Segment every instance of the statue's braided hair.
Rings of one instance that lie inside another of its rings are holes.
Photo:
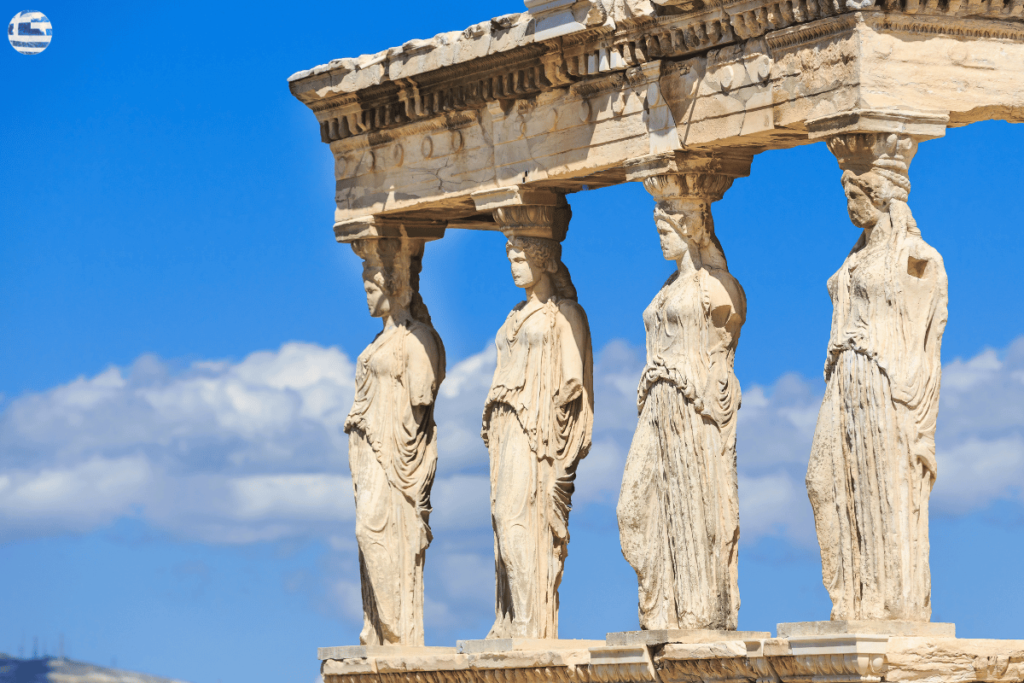
[[[359,240],[352,245],[355,252],[364,259],[363,274],[364,279],[374,282],[383,290],[390,300],[393,311],[408,310],[412,317],[429,325],[431,321],[429,312],[419,293],[419,276],[422,269],[423,242],[403,239],[376,239],[374,240]]]
[[[507,254],[513,250],[522,250],[530,263],[551,274],[552,281],[557,297],[574,301],[578,300],[577,292],[573,284],[568,270],[561,259],[561,244],[555,240],[543,238],[518,236],[509,238],[506,247]]]

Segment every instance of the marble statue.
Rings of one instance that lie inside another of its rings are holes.
[[[589,325],[561,256],[561,244],[551,239],[512,236],[506,245],[514,283],[526,291],[526,300],[513,309],[496,335],[497,366],[483,412],[482,435],[490,454],[491,505],[495,544],[496,584],[496,620],[487,638],[558,638],[558,591],[569,542],[568,519],[577,465],[590,449],[593,415],[593,363]]]
[[[807,475],[808,492],[814,512],[823,565],[823,578],[833,603],[832,620],[876,620],[929,621],[931,612],[928,525],[928,502],[936,474],[934,433],[939,402],[941,341],[947,318],[947,279],[941,255],[925,242],[907,204],[909,191],[908,168],[917,146],[911,138],[885,133],[834,136],[828,143],[844,170],[842,179],[852,223],[864,231],[841,267],[827,282],[834,309],[824,374],[828,385],[817,423]]]
[[[429,525],[430,495],[437,461],[436,430],[433,413],[435,399],[445,372],[445,350],[417,290],[424,243],[404,238],[356,241],[352,247],[365,261],[363,279],[370,315],[383,319],[383,330],[358,357],[355,386],[355,401],[344,427],[349,436],[349,457],[356,502],[356,536],[358,541],[364,616],[360,642],[365,645],[423,645],[423,570],[426,550],[432,538]]]
[[[647,336],[647,360],[638,388],[639,421],[627,458],[617,511],[623,553],[638,575],[640,624],[642,629],[736,629],[740,602],[737,581],[737,550],[739,527],[736,456],[736,420],[741,391],[733,370],[734,355],[746,313],[745,291],[729,272],[723,251],[716,237],[707,198],[696,197],[676,198],[657,202],[655,218],[664,258],[676,261],[678,267],[642,314]],[[648,188],[665,178],[646,180]]]

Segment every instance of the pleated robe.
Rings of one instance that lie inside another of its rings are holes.
[[[429,523],[430,494],[437,463],[436,428],[432,409],[445,367],[443,344],[433,328],[418,321],[409,321],[384,330],[357,358],[355,402],[344,427],[349,436],[349,457],[356,502],[356,535],[358,544],[364,616],[360,642],[365,645],[423,645],[423,572],[426,550],[432,539]]]
[[[739,604],[737,552],[739,525],[735,427],[741,389],[732,369],[738,336],[712,324],[710,288],[717,278],[733,296],[733,312],[745,319],[746,303],[741,285],[724,269],[700,268],[687,277],[674,274],[643,313],[647,339],[647,361],[638,390],[639,421],[627,458],[617,511],[623,555],[637,572],[640,626],[644,629],[736,629]]]
[[[941,255],[921,238],[906,203],[894,200],[878,229],[889,237],[868,245],[863,237],[827,285],[835,308],[825,369],[826,391],[816,427],[806,481],[822,554],[823,580],[833,602],[832,620],[877,619],[928,621],[931,615],[928,520],[928,503],[936,472],[934,436],[939,402],[941,340],[947,317],[947,280]]]
[[[496,336],[497,366],[484,410],[482,434],[490,455],[491,506],[494,535],[496,582],[496,619],[488,638],[558,638],[558,592],[569,544],[568,520],[578,463],[590,449],[593,418],[593,361],[588,322],[582,308],[572,300],[553,298],[531,312],[524,313],[523,303],[512,311]],[[581,373],[583,392],[568,402],[558,393],[570,375]]]

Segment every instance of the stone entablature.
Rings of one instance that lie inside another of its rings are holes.
[[[807,136],[812,122],[841,112],[895,110],[941,117],[953,126],[993,118],[1024,122],[1024,31],[1020,0],[985,2],[886,2],[884,7],[848,0],[743,0],[687,9],[690,5],[654,6],[645,14],[622,18],[605,12],[603,22],[588,27],[580,9],[594,3],[541,3],[539,18],[529,13],[504,16],[426,41],[416,41],[373,55],[335,61],[291,77],[291,92],[313,110],[335,158],[337,223],[380,214],[415,214],[417,218],[456,223],[452,227],[496,227],[473,205],[472,193],[514,185],[571,192],[625,182],[627,161],[696,150],[717,153],[739,150],[749,153],[810,143],[828,131]],[[537,31],[547,21],[556,27]]]
[[[578,29],[567,35],[556,31],[538,31],[538,20],[530,13],[507,15],[426,40],[414,40],[372,55],[337,60],[291,76],[291,92],[317,113],[325,143],[412,122],[447,112],[477,108],[493,101],[522,99],[594,76],[628,69],[655,60],[684,58],[798,25],[852,12],[879,9],[896,20],[930,17],[988,19],[1009,22],[1003,26],[946,27],[918,21],[920,30],[978,37],[1017,39],[1023,27],[1020,22],[1024,0],[924,0],[888,0],[875,6],[873,0],[729,0],[719,3],[680,3],[659,8],[650,16],[631,19],[618,26],[606,10],[605,21],[594,26],[577,23]],[[700,10],[683,10],[686,5],[706,5]]]

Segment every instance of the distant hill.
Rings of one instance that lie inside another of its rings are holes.
[[[183,682],[130,671],[107,668],[68,659],[47,658],[35,659],[19,659],[0,653],[0,683],[183,683]]]

